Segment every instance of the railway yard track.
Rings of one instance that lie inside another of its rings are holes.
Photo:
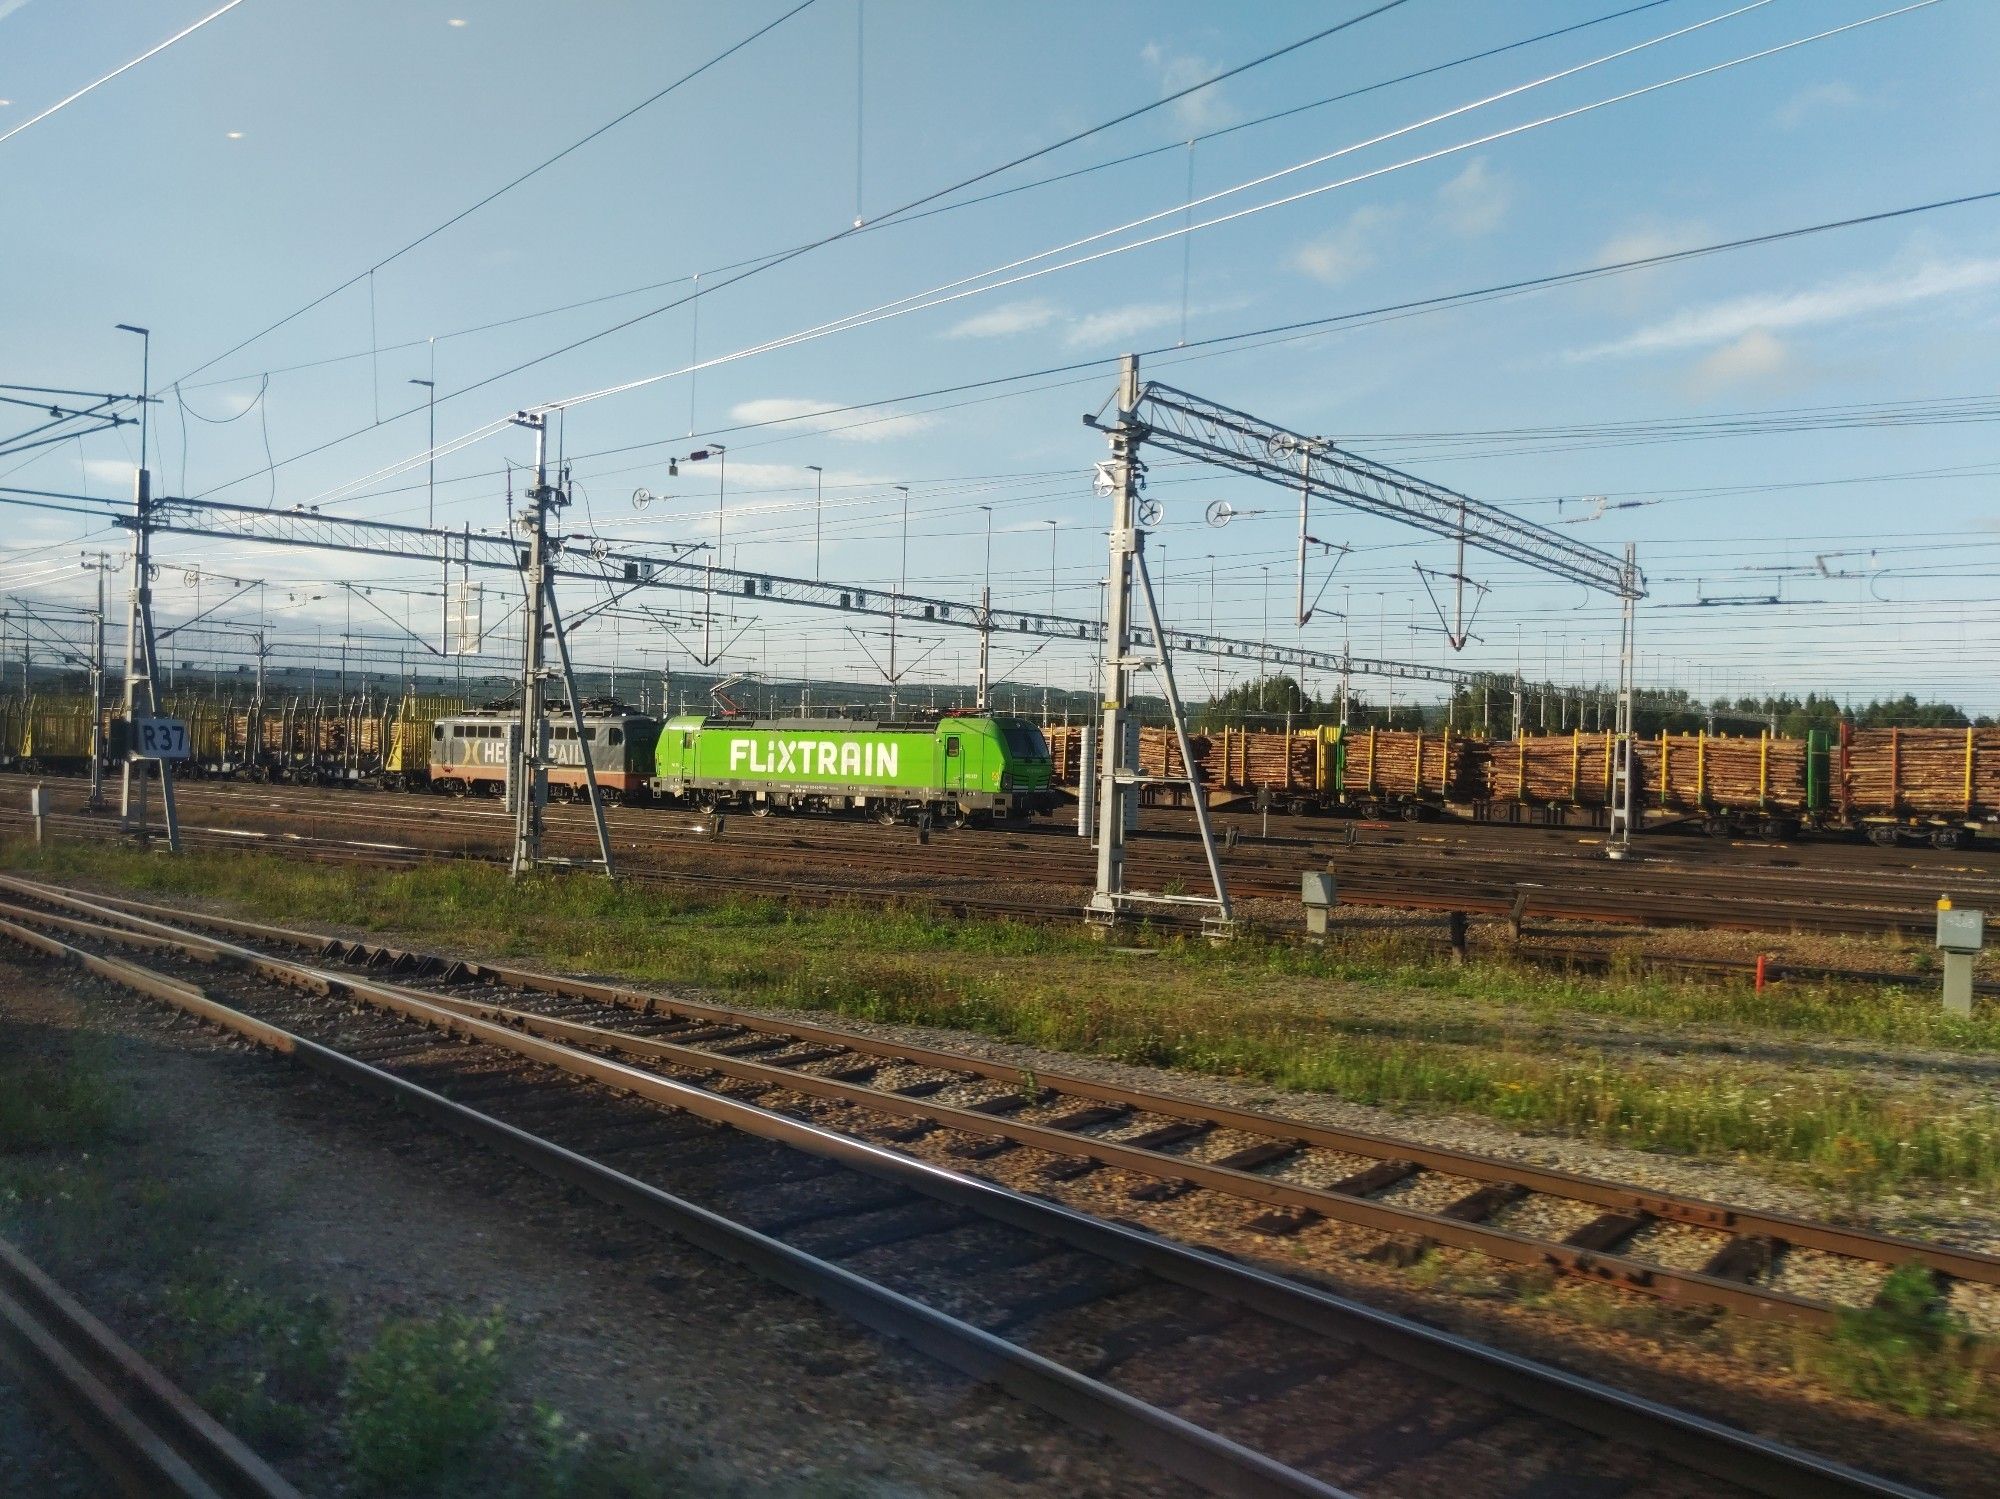
[[[0,934],[469,1134],[1081,1426],[1119,1440],[1219,1493],[1462,1493],[1537,1496],[1912,1493],[1909,1489],[1344,1299],[1233,1247],[1251,1238],[1279,1246],[1323,1223],[1373,1233],[1390,1256],[1444,1244],[1689,1304],[1814,1325],[1867,1300],[1893,1265],[1921,1264],[1968,1314],[1990,1323],[2000,1291],[2000,1258],[1443,1150],[990,1062],[720,1006],[0,878]],[[1218,1252],[1200,1227],[1227,1219],[1234,1252]]]
[[[182,1499],[300,1499],[295,1489],[85,1309],[10,1242],[0,1238],[0,1365],[12,1371],[122,1493],[141,1496],[178,1496]]]
[[[1233,893],[1247,911],[1282,930],[1290,927],[1303,869],[1336,868],[1342,905],[1637,927],[1909,938],[1927,937],[1940,892],[1963,904],[2000,904],[2000,870],[1977,860],[1915,868],[1789,867],[1794,860],[1737,865],[1661,852],[1615,864],[1576,848],[1515,853],[1500,849],[1291,835],[1272,842],[1244,839],[1224,857]],[[913,891],[971,913],[1073,917],[1090,882],[1090,850],[1065,827],[940,832],[923,842],[914,832],[825,818],[731,817],[718,837],[712,819],[653,809],[613,810],[613,834],[631,870],[664,878],[698,872],[703,882],[806,899]],[[402,796],[309,788],[191,783],[180,789],[191,841],[239,847],[262,840],[332,856],[497,858],[503,851],[509,818],[493,803],[457,800],[442,804]],[[1140,887],[1197,888],[1203,878],[1198,847],[1171,829],[1134,840],[1130,876]],[[584,849],[587,813],[550,808],[550,842]],[[1032,901],[980,891],[956,895],[939,883],[990,885],[1002,880],[1051,892]],[[101,820],[60,808],[53,819],[60,829],[101,827]]]

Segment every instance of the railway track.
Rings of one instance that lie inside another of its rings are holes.
[[[1533,946],[1510,945],[1507,950],[1519,960],[1572,970],[1590,971],[1615,964],[1714,977],[1755,977],[1760,971],[1767,982],[1786,980],[1888,987],[1930,984],[1930,977],[1918,973],[1799,962],[1643,952],[1610,954],[1600,948],[1539,938]],[[504,864],[500,851],[485,852],[316,835],[292,828],[266,829],[183,822],[183,841],[189,847],[228,851],[261,847],[320,862],[407,868],[441,859]],[[799,903],[835,904],[893,894],[875,885],[847,884],[836,878],[813,880],[789,876],[737,874],[710,868],[688,874],[626,866],[621,877],[669,888],[689,885]],[[951,893],[931,883],[910,891],[906,897],[942,914],[1044,922],[1074,922],[1078,907],[1059,900],[1035,902]],[[54,829],[84,837],[103,836],[104,818],[54,812],[48,820]],[[1433,908],[1512,918],[1515,902],[1494,898],[1479,903],[1439,899]],[[1201,936],[1199,922],[1167,910],[1148,918],[1154,928]],[[1265,937],[1297,940],[1298,930],[1286,925],[1262,929]],[[2000,980],[1976,980],[1975,993],[2000,996]],[[25,822],[25,814],[0,805],[0,824]],[[1560,913],[1533,907],[1526,916],[1560,920]],[[1440,936],[1433,943],[1442,952],[1449,944]]]
[[[351,960],[394,968],[399,957],[347,950],[343,968],[306,962],[61,890],[10,879],[0,935],[332,1075],[374,1098],[461,1132],[802,1293],[1220,1494],[1314,1495],[1417,1493],[1528,1496],[1915,1495],[1909,1487],[1361,1305],[1264,1270],[866,1138],[863,1113],[888,1131],[929,1122],[888,1097],[936,1110],[941,1090],[908,1089],[852,1104],[802,1089],[803,1071],[768,1085],[751,1068],[802,1055],[792,1040],[743,1026],[747,1046],[716,1035],[691,1070],[657,1049],[688,1042],[686,1021],[655,1013],[679,1041],[583,1025],[351,971]],[[1019,1125],[1011,1109],[964,1109],[986,1125]],[[446,969],[432,977],[493,985],[500,975]],[[978,1142],[1005,1137],[959,1118],[951,1131]],[[857,1117],[834,1129],[801,1096]],[[542,990],[544,999],[598,1007],[616,1002]],[[1052,1160],[1076,1159],[1071,1146],[1049,1141]],[[401,954],[403,977],[416,977],[422,959]]]
[[[1298,871],[1332,864],[1340,871],[1342,904],[1506,917],[1522,902],[1533,918],[1623,925],[1909,937],[1928,933],[1938,892],[1949,888],[1962,903],[2000,899],[2000,880],[1982,872],[1868,877],[1766,869],[1733,871],[1666,860],[1572,861],[1570,869],[1541,860],[1378,847],[1353,852],[1331,841],[1275,851],[1252,845],[1232,851],[1227,864],[1237,899],[1296,905]],[[730,818],[728,835],[712,843],[691,830],[709,825],[682,813],[636,811],[617,816],[613,832],[627,852],[663,874],[701,857],[704,878],[713,877],[717,857],[799,871],[791,887],[814,884],[855,888],[853,871],[892,859],[895,877],[908,885],[994,880],[996,852],[1021,881],[1082,890],[1090,884],[1088,848],[1054,830],[976,832],[919,843],[913,835],[827,820]],[[388,836],[345,840],[360,847],[407,839],[400,846],[494,855],[504,834],[502,814],[479,803],[454,802],[450,819],[405,798],[278,787],[214,789],[197,784],[183,795],[191,816],[203,806],[227,811],[249,825],[209,827],[217,835],[295,830],[299,808],[328,826]],[[1180,840],[1146,838],[1134,845],[1132,879],[1155,888],[1201,884],[1194,848]],[[552,810],[551,836],[584,838],[583,820]]]
[[[1100,1172],[1138,1181],[1125,1194],[1132,1203],[1169,1203],[1200,1191],[1241,1205],[1249,1232],[1277,1242],[1326,1221],[1384,1233],[1383,1255],[1410,1259],[1440,1244],[1689,1305],[1820,1327],[1835,1324],[1842,1309],[1868,1305],[1888,1273],[1911,1264],[1931,1272],[1942,1297],[1987,1303],[1974,1316],[2000,1322],[2000,1256],[1664,1192],[1378,1134],[1341,1130],[1077,1076],[1021,1069],[974,1056],[605,983],[367,943],[0,876],[0,917],[57,931],[150,947],[193,931],[227,939],[239,964],[292,950],[359,975],[391,974],[454,1013],[669,1074],[700,1088],[761,1090],[838,1131],[853,1117],[875,1120],[870,1139],[915,1148],[940,1161],[1009,1161],[1009,1178],[1037,1192],[1059,1192]]]
[[[295,1489],[84,1308],[12,1244],[0,1238],[0,1360],[22,1380],[31,1395],[68,1430],[117,1491],[141,1499],[300,1499]]]

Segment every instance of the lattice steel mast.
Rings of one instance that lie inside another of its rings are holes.
[[[607,876],[615,876],[604,810],[555,591],[555,555],[560,546],[548,533],[549,512],[567,507],[568,496],[548,483],[546,418],[540,413],[521,412],[511,420],[534,431],[536,438],[534,484],[515,523],[527,539],[517,561],[524,590],[522,674],[518,726],[510,747],[509,784],[514,801],[515,835],[511,871],[516,877],[543,864],[597,864]],[[550,675],[559,675],[591,806],[599,850],[598,861],[554,860],[542,855],[543,818],[551,759],[543,686]],[[545,642],[551,638],[557,647],[559,666],[552,672],[545,660]]]

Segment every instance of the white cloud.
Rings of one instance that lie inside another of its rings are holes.
[[[787,422],[846,441],[877,442],[913,435],[933,427],[936,419],[928,414],[899,412],[890,407],[843,411],[837,404],[809,399],[773,397],[742,402],[730,408],[732,420],[741,423]]]
[[[130,459],[86,459],[81,467],[89,480],[103,483],[131,485],[137,465]]]
[[[2000,285],[2000,257],[1928,263],[1909,269],[1827,283],[1801,291],[1743,297],[1688,309],[1613,342],[1575,352],[1572,359],[1588,359],[1661,353],[1733,343],[1752,331],[1773,331],[1842,322],[1941,299],[1963,297]]]
[[[955,338],[985,338],[1010,336],[1044,327],[1057,317],[1057,308],[1043,300],[1029,300],[1004,304],[961,321],[947,330],[945,336]]]
[[[1469,237],[1484,235],[1499,227],[1509,207],[1512,191],[1506,179],[1490,170],[1484,158],[1474,158],[1461,172],[1441,187],[1438,193],[1439,213],[1446,226],[1454,232]]]
[[[1647,224],[1613,236],[1602,245],[1595,258],[1597,262],[1607,264],[1641,260],[1694,247],[1705,242],[1710,237],[1702,227],[1694,224],[1674,225]]]
[[[4,20],[8,16],[20,9],[26,4],[28,0],[0,0],[0,20]]]
[[[1171,53],[1154,41],[1142,49],[1141,57],[1155,72],[1163,95],[1186,88],[1219,71],[1219,66],[1193,54]],[[1170,108],[1177,124],[1187,132],[1198,133],[1233,122],[1237,113],[1223,95],[1219,85],[1200,89],[1175,101]]]
[[[1356,210],[1343,225],[1306,243],[1295,252],[1291,262],[1295,269],[1328,285],[1338,285],[1375,265],[1388,231],[1402,215],[1399,208],[1366,206]]]
[[[1590,258],[1594,264],[1621,264],[1653,258],[1706,244],[1715,238],[1702,224],[1644,221],[1613,235],[1601,244]],[[1666,265],[1633,269],[1589,284],[1582,295],[1599,305],[1621,310],[1628,315],[1635,315],[1658,301],[1671,268]]]
[[[1177,325],[1181,310],[1177,303],[1137,303],[1107,309],[1077,319],[1065,334],[1065,342],[1073,348],[1125,341],[1157,328]]]
[[[1766,329],[1758,328],[1749,331],[1704,357],[1691,372],[1690,383],[1695,394],[1706,395],[1728,388],[1773,383],[1791,371],[1792,353],[1782,340]]]
[[[1816,114],[1855,107],[1863,102],[1861,96],[1845,82],[1833,81],[1807,87],[1796,93],[1775,111],[1773,117],[1780,128],[1794,131]]]

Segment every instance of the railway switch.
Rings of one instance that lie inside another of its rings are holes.
[[[1984,948],[1983,911],[1955,909],[1947,896],[1940,898],[1937,908],[1936,944],[1944,955],[1943,999],[1947,1013],[1968,1016],[1972,1013],[1973,971],[1977,956]]]

